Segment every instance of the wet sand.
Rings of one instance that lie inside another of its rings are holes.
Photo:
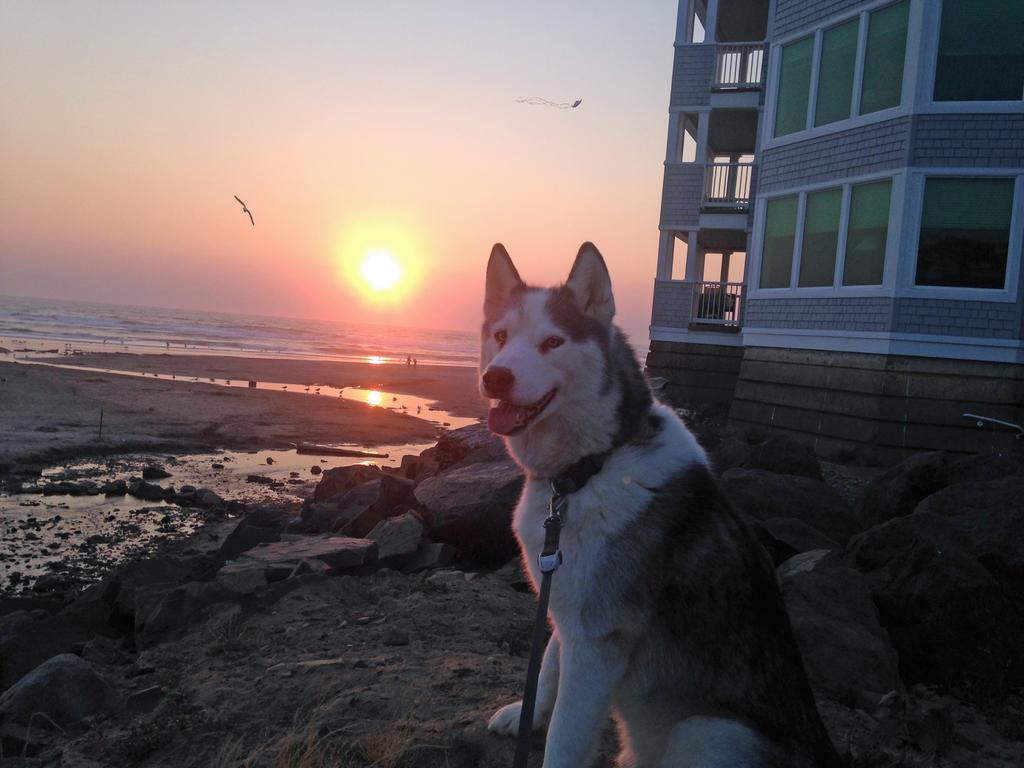
[[[286,392],[238,389],[188,381],[141,378],[0,361],[0,474],[19,465],[44,465],[85,456],[147,451],[190,452],[219,448],[234,449],[288,448],[292,442],[304,441],[357,444],[367,446],[424,442],[437,438],[441,426],[417,417],[338,398],[317,398]],[[159,355],[104,354],[54,358],[54,362],[104,368],[169,373],[184,377],[221,377],[382,389],[419,395],[438,402],[445,410],[469,416],[483,416],[484,406],[476,392],[476,372],[467,368],[381,366],[353,363]],[[103,413],[103,434],[99,440],[100,409]]]

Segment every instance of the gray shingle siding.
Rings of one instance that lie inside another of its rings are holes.
[[[665,171],[660,224],[665,225],[694,226],[698,224],[703,193],[704,166],[695,164],[671,164],[665,166]]]
[[[1021,307],[1015,304],[979,301],[901,298],[896,300],[893,322],[893,332],[1007,339],[1019,338]]]
[[[956,115],[920,115],[915,118],[913,137],[912,161],[915,166],[999,168],[1019,168],[1024,166],[1024,114],[960,114]]]
[[[859,331],[884,332],[889,330],[893,299],[887,297],[850,298],[747,299],[742,322],[745,328],[780,328],[810,330]]]
[[[903,117],[766,150],[760,156],[758,192],[762,194],[803,184],[834,179],[839,180],[863,174],[907,166],[912,120],[908,117]]]
[[[773,37],[781,37],[797,31],[817,25],[833,16],[856,8],[865,4],[865,0],[775,0],[775,11]]]
[[[652,315],[652,325],[675,328],[687,328],[690,321],[692,309],[692,284],[679,281],[667,281],[659,280],[655,282]]]
[[[670,107],[706,106],[710,104],[710,87],[714,71],[715,49],[713,44],[687,45],[676,46],[673,69],[670,98]]]

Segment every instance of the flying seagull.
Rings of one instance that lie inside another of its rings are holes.
[[[539,97],[523,97],[515,100],[519,103],[540,106],[548,106],[563,109],[575,109],[582,103],[582,99],[578,99],[573,102],[557,102]]]
[[[254,222],[253,217],[251,213],[244,202],[236,195],[234,195],[235,199],[242,205],[243,212],[249,215],[250,221],[254,227]]]

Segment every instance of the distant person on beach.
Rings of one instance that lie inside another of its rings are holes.
[[[412,361],[412,360],[411,356],[407,356],[406,363],[407,366],[411,365]]]
[[[416,358],[414,357],[412,360],[413,367],[418,365],[418,362]]]

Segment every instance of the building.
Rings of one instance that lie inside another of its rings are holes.
[[[738,429],[784,430],[813,442],[822,453],[858,452],[888,461],[922,449],[985,450],[1012,445],[1016,430],[963,417],[967,412],[1024,425],[1024,271],[1021,267],[1024,232],[1024,0],[679,0],[648,371],[669,380],[666,391],[673,400],[720,404]]]

